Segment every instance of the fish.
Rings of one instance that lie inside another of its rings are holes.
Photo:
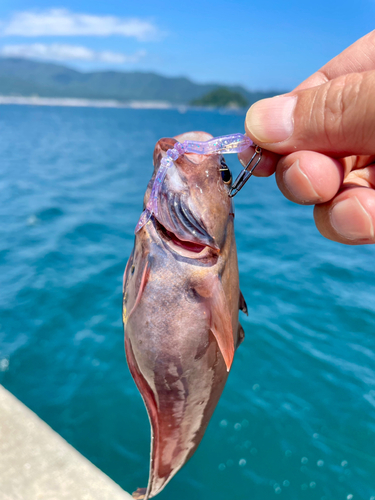
[[[149,478],[147,488],[138,488],[133,494],[133,498],[147,500],[157,495],[195,452],[202,438],[225,385],[232,364],[235,351],[244,338],[244,331],[239,321],[239,309],[247,314],[247,306],[239,287],[239,278],[234,226],[233,200],[228,196],[231,184],[231,174],[222,155],[184,154],[174,161],[161,186],[158,203],[158,210],[136,234],[134,246],[125,269],[123,284],[123,317],[126,357],[131,374],[144,401],[151,425],[151,446]],[[161,160],[177,141],[181,143],[185,140],[206,141],[213,137],[205,132],[189,132],[175,137],[160,139],[156,144],[153,157],[154,171],[144,197],[144,207],[146,207]]]

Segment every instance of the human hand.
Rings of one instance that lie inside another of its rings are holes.
[[[278,186],[288,199],[299,204],[315,205],[314,216],[317,227],[324,236],[332,240],[351,245],[375,243],[375,30],[356,42],[329,62],[290,93],[256,102],[248,111],[245,124],[247,134],[255,143],[264,148],[262,160],[253,175],[268,176],[275,172]],[[248,162],[252,153],[247,150],[238,156],[243,164]]]

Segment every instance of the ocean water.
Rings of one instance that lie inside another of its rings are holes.
[[[148,476],[149,424],[143,404],[128,371],[124,355],[121,316],[121,287],[123,270],[133,245],[133,230],[141,211],[143,194],[151,169],[153,148],[158,138],[196,129],[219,135],[243,130],[243,116],[192,111],[67,108],[47,108],[27,106],[1,106],[0,119],[0,382],[127,491],[146,485]],[[375,500],[375,296],[374,247],[347,247],[322,239],[313,223],[311,207],[299,207],[282,198],[273,179],[252,179],[236,199],[236,229],[241,287],[248,304],[249,318],[241,314],[246,336],[235,357],[234,365],[224,392],[204,438],[195,455],[159,496],[160,500],[267,500],[272,499]],[[239,163],[228,155],[229,164],[237,171]]]

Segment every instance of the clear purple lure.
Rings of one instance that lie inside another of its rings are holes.
[[[176,142],[173,149],[168,150],[165,157],[161,161],[160,166],[156,175],[148,203],[145,210],[143,211],[135,229],[135,234],[148,222],[153,214],[156,219],[158,216],[158,203],[160,190],[168,170],[177,158],[186,153],[193,153],[205,155],[227,153],[239,153],[254,145],[253,141],[248,137],[242,134],[238,133],[229,135],[217,137],[204,142],[198,141],[189,141],[187,140],[182,143]]]

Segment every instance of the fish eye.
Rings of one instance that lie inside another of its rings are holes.
[[[227,184],[231,184],[232,180],[232,175],[230,170],[228,169],[230,168],[225,168],[227,169],[220,169],[222,178],[224,183]]]
[[[223,157],[221,159],[221,166],[220,170],[223,182],[226,184],[231,184],[232,182],[232,176],[231,172],[228,167]]]

